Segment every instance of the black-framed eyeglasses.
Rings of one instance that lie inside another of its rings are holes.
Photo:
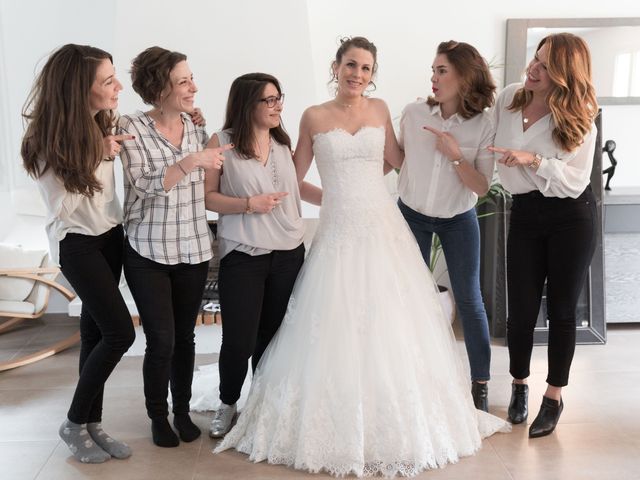
[[[271,96],[264,98],[260,99],[261,102],[265,102],[268,108],[273,108],[278,104],[282,105],[284,102],[285,95],[286,94],[282,93],[280,95],[276,96]]]

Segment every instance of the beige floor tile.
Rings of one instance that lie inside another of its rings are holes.
[[[45,464],[36,478],[40,480],[70,480],[92,478],[104,480],[121,480],[125,479],[148,480],[180,480],[192,478],[201,445],[200,439],[188,444],[182,443],[178,448],[160,448],[153,445],[150,439],[135,439],[127,442],[133,450],[133,455],[125,460],[112,459],[102,464],[94,465],[82,464],[74,459],[65,444],[60,442],[49,459]]]
[[[13,442],[58,440],[58,428],[66,416],[70,399],[73,391],[69,389],[26,389],[24,390],[8,390],[0,391],[0,442]]]
[[[162,449],[152,444],[142,391],[142,357],[124,357],[107,383],[103,420],[106,431],[134,447],[134,457],[124,461],[112,460],[102,465],[82,465],[75,461],[57,436],[57,430],[65,415],[77,380],[78,346],[67,351],[40,362],[0,374],[0,478],[14,480],[38,478],[42,480],[98,478],[103,479],[177,480],[188,479],[311,479],[330,478],[325,474],[312,475],[282,466],[250,463],[246,456],[233,451],[215,455],[210,452],[216,443],[206,435],[212,414],[192,414],[193,421],[203,430],[202,438],[174,449]],[[563,393],[566,406],[557,431],[548,438],[528,440],[527,425],[515,426],[512,434],[497,434],[486,440],[478,455],[462,459],[457,464],[418,475],[418,479],[496,479],[525,480],[640,479],[640,440],[640,327],[612,328],[605,346],[578,346],[570,383]],[[492,379],[490,385],[490,411],[505,419],[511,390],[511,378],[508,373],[508,352],[501,340],[495,340],[492,347]],[[546,384],[546,347],[536,347],[533,354],[530,387],[531,421],[537,412]],[[26,348],[36,339],[46,340],[74,326],[73,322],[47,332],[50,323],[18,332],[20,341],[5,341],[0,334],[0,355]],[[197,355],[198,365],[216,362],[216,355]],[[458,348],[464,357],[464,347],[461,341]]]
[[[606,423],[593,424],[563,424],[558,426],[555,432],[548,436],[536,439],[529,439],[527,425],[516,426],[510,435],[501,436],[495,435],[489,440],[514,480],[569,480],[636,479],[640,478],[640,450],[635,446],[628,443],[626,437]]]
[[[0,475],[3,479],[12,480],[33,480],[49,458],[59,442],[55,440],[48,441],[33,441],[0,443]]]
[[[7,348],[15,348],[22,347],[29,343],[33,338],[46,328],[46,324],[40,319],[25,319],[25,320],[17,324],[10,329],[0,335],[0,350]],[[0,322],[4,323],[5,319],[3,317]]]
[[[15,357],[21,350],[21,348],[16,348],[7,347],[3,348],[0,348],[0,362],[8,361]]]

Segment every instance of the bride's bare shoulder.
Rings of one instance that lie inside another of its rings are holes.
[[[326,130],[328,125],[330,126],[333,123],[331,110],[332,106],[330,101],[325,103],[308,107],[302,115],[301,124],[311,135]]]

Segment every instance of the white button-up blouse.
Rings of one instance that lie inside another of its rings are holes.
[[[429,106],[423,99],[406,106],[401,116],[399,142],[405,153],[405,157],[398,180],[398,191],[402,202],[414,210],[430,217],[449,218],[467,211],[474,207],[478,197],[474,192],[464,185],[450,160],[436,148],[436,136],[422,127],[429,126],[452,134],[458,143],[464,160],[469,163],[485,177],[490,185],[495,168],[493,154],[486,149],[492,144],[494,131],[492,116],[489,112],[484,112],[467,119],[455,114],[445,120],[441,115],[440,106]]]
[[[527,151],[541,155],[542,159],[537,171],[526,166],[508,167],[498,162],[498,175],[503,186],[512,194],[522,194],[537,190],[547,197],[577,198],[589,184],[593,161],[597,132],[595,124],[585,137],[582,145],[570,152],[565,151],[553,141],[552,132],[555,125],[552,116],[548,114],[529,126],[527,130],[523,131],[523,119],[521,111],[511,111],[507,109],[515,93],[523,84],[511,84],[500,93],[497,99],[495,109],[496,134],[494,142],[494,146],[509,149]],[[501,154],[496,154],[496,160],[500,158]]]

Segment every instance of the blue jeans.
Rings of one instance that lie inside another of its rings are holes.
[[[434,233],[438,235],[441,241],[459,317],[463,328],[465,344],[469,360],[472,380],[485,381],[490,379],[490,362],[491,354],[488,321],[480,289],[480,238],[478,221],[475,208],[450,218],[439,218],[427,216],[413,210],[399,200],[398,206],[415,237],[420,248],[424,261],[428,266],[430,261],[432,238]]]

